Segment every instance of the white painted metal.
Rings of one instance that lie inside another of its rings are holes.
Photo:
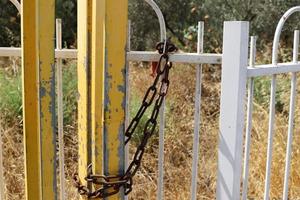
[[[160,9],[156,3],[152,0],[145,0],[153,9],[155,12],[159,20],[160,28],[161,41],[165,41],[167,40],[167,36],[166,29],[165,20],[163,15]]]
[[[0,47],[0,56],[3,57],[21,57],[21,48],[7,47]]]
[[[276,82],[276,75],[272,75],[271,85],[270,104],[269,118],[268,133],[268,140],[267,155],[266,174],[265,181],[265,185],[264,200],[269,200],[270,185],[271,171],[272,157],[273,137],[274,122],[275,116],[275,108]]]
[[[270,184],[271,167],[272,157],[272,152],[273,136],[273,132],[275,113],[275,103],[276,83],[276,75],[272,75],[271,88],[270,110],[269,118],[270,116],[269,125],[268,141],[267,160],[266,174],[265,187],[264,200],[269,200]],[[283,15],[278,24],[276,29],[273,43],[272,56],[272,63],[273,65],[277,65],[278,59],[278,49],[280,37],[284,24],[289,17],[294,13],[296,12],[300,12],[300,6],[297,6],[290,9]]]
[[[263,65],[257,65],[254,67],[248,67],[247,72],[247,76],[250,77],[255,77],[272,75],[281,74],[292,72],[299,72],[300,70],[300,63],[298,62],[296,63],[280,63],[275,65],[271,64]]]
[[[247,200],[248,183],[249,169],[250,146],[251,142],[252,119],[253,103],[254,80],[254,79],[255,78],[251,78],[249,79],[248,88],[248,92],[247,113],[246,134],[245,143],[244,160],[243,179],[242,200]],[[252,35],[251,39],[250,50],[250,58],[249,62],[250,66],[255,66],[256,50],[256,37]]]
[[[129,62],[126,58],[126,78],[125,76],[126,86],[125,88],[126,92],[126,98],[125,117],[125,129],[127,129],[129,125],[130,121],[130,108],[129,110],[130,104],[130,79],[129,75],[130,73],[130,69],[129,65],[131,64]],[[131,48],[131,22],[129,19],[128,23],[127,42],[127,52],[129,52]],[[129,165],[129,144],[125,146],[125,168],[127,169]],[[124,200],[128,200],[128,195],[126,195]]]
[[[73,59],[77,58],[77,50],[73,49],[63,49],[61,50],[55,50],[55,56],[56,58],[69,59]]]
[[[166,104],[166,100],[164,100],[161,107],[159,115],[160,119],[159,126],[159,145],[158,164],[158,181],[157,183],[158,187],[157,196],[157,200],[163,200],[164,198],[164,139],[165,121],[165,114]]]
[[[65,180],[64,159],[64,139],[63,118],[63,80],[62,63],[62,59],[60,58],[56,60],[57,72],[57,97],[58,117],[58,131],[59,151],[59,168],[60,188],[60,199],[63,200],[65,199]],[[60,50],[62,49],[62,23],[61,19],[56,19],[56,48]]]
[[[294,13],[296,12],[300,12],[300,6],[296,6],[288,10],[281,18],[277,26],[275,33],[273,44],[272,60],[272,64],[277,64],[278,56],[278,49],[280,37],[284,24],[289,17]]]
[[[298,63],[299,47],[299,35],[300,31],[299,30],[295,30],[294,35],[294,39],[293,54],[293,63]]]
[[[191,200],[196,200],[197,198],[197,188],[198,172],[199,152],[199,143],[200,127],[201,107],[201,99],[202,69],[202,65],[198,65],[197,67],[196,78],[196,83],[195,104],[194,125],[194,131],[193,150],[193,154],[192,171],[191,192]],[[204,33],[204,22],[198,22],[198,36],[197,53],[199,54],[203,53]]]
[[[283,200],[287,200],[288,198],[289,179],[291,159],[292,147],[293,137],[294,121],[295,105],[295,101],[297,90],[297,78],[296,73],[292,73],[291,84],[291,91],[290,102],[289,115],[288,136],[287,146],[286,157],[285,171],[284,182],[283,196]],[[298,59],[299,47],[299,32],[297,29],[294,34],[294,43],[293,58],[293,62],[297,64]]]
[[[252,68],[253,67],[255,66],[256,56],[256,45],[257,37],[255,36],[251,36],[250,51],[250,55],[249,64]]]
[[[159,136],[159,148],[158,175],[158,189],[157,198],[160,200],[164,199],[163,198],[163,178],[164,170],[163,166],[164,162],[164,138],[165,118],[165,101],[163,101],[161,110],[160,111],[160,117]],[[166,27],[164,17],[160,9],[156,3],[152,0],[145,0],[154,10],[159,20],[160,28],[161,41],[167,42],[167,38]],[[127,61],[131,61],[128,59],[129,55],[127,53]],[[155,61],[159,60],[159,56],[156,60],[153,61]],[[166,44],[164,47],[164,52],[165,50]]]
[[[10,1],[17,9],[20,14],[21,12],[21,6],[19,1],[17,0],[10,0]]]
[[[55,52],[55,56],[56,58],[67,59],[73,59],[77,58],[77,50],[75,49],[64,49],[60,50],[56,49]],[[9,56],[16,57],[21,57],[21,48],[9,47],[0,47],[0,57],[11,57]]]
[[[198,64],[221,64],[222,60],[222,55],[220,54],[208,54],[186,53],[175,53],[171,55],[170,56],[170,61],[175,63]],[[157,61],[160,57],[159,53],[155,52],[133,51],[131,51],[127,53],[127,60],[130,61],[139,62],[143,61],[148,62]],[[61,50],[56,50],[55,54],[56,58],[69,59],[76,59],[77,57],[77,50],[75,49],[63,49]],[[0,57],[8,57],[12,56],[17,57],[21,57],[21,49],[19,48],[5,47],[0,47]]]
[[[203,63],[210,64],[221,64],[222,60],[222,55],[220,54],[208,54],[188,53],[175,53],[170,55],[170,61],[176,63],[197,64],[205,64]],[[127,57],[129,61],[146,61],[150,62],[159,60],[160,55],[156,52],[148,52],[136,51],[132,51],[127,53],[128,57]]]
[[[3,151],[2,136],[2,131],[3,131],[0,123],[0,199],[3,200],[4,200],[4,176],[3,161]],[[0,122],[1,124],[1,120]]]
[[[246,95],[247,72],[248,52],[249,26],[249,22],[225,22],[224,25],[222,75],[221,103],[220,118],[220,136],[218,154],[218,169],[217,192],[217,200],[240,200],[240,189],[242,165],[243,143],[244,117],[244,99]]]
[[[159,136],[159,146],[158,165],[158,185],[157,200],[163,200],[164,198],[164,138],[165,120],[165,99],[160,110],[160,117]]]

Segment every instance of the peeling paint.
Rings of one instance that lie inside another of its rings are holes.
[[[121,145],[120,143],[118,151],[119,163],[119,174],[124,174],[125,164],[125,145],[124,140],[125,142],[125,137],[124,133],[125,125],[126,124],[122,123],[119,128],[118,135],[119,142],[121,142]]]
[[[42,87],[41,86],[39,92],[40,90],[40,98],[42,98],[46,96],[46,88]]]

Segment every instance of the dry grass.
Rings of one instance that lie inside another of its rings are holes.
[[[195,80],[195,67],[178,65],[173,68],[171,74],[171,86],[167,108],[167,120],[165,140],[165,199],[170,200],[178,199],[182,200],[190,198],[190,189],[192,154],[194,102]],[[200,141],[201,145],[198,180],[198,200],[215,199],[216,181],[217,157],[220,82],[220,73],[219,66],[204,66],[203,73],[201,135]],[[0,123],[3,136],[4,152],[5,181],[7,194],[6,199],[12,200],[17,199],[24,199],[23,139],[21,123],[16,120],[16,122]],[[249,194],[249,199],[262,199],[264,186],[267,138],[268,112],[266,108],[256,104],[253,117],[253,127],[251,151]],[[143,165],[134,180],[134,189],[129,199],[155,199],[157,187],[157,165],[158,143],[157,136],[151,140],[143,161]],[[272,173],[271,199],[280,199],[282,194],[287,128],[287,114],[277,113],[276,128],[274,140],[274,154]],[[77,168],[77,148],[76,123],[66,126],[65,133],[65,143],[66,169],[68,192],[68,199],[78,199],[75,189],[72,185],[71,175]],[[300,151],[299,118],[300,113],[297,109],[292,165],[290,183],[290,199],[300,199]],[[132,95],[142,96],[146,87],[151,83],[150,72],[148,68],[132,67],[131,80]],[[288,106],[289,92],[286,92],[284,104]],[[135,147],[131,145],[130,152],[134,153]]]

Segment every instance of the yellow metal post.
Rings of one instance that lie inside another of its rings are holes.
[[[91,65],[92,69],[91,80],[91,101],[92,109],[91,113],[92,125],[92,154],[93,172],[96,174],[103,174],[103,114],[104,84],[104,60],[105,46],[104,42],[105,34],[105,0],[93,0],[92,7],[92,44],[91,42],[92,50],[92,54]]]
[[[38,48],[39,52],[38,56],[39,62],[39,108],[40,128],[41,170],[41,176],[42,198],[44,200],[49,199],[57,199],[57,194],[56,190],[57,186],[56,177],[56,124],[55,101],[56,90],[55,89],[55,58],[54,54],[55,44],[55,0],[39,0],[38,3]]]
[[[91,65],[90,67],[91,59],[90,51],[91,39],[91,29],[92,3],[91,5],[92,0],[78,0],[78,62],[77,66],[78,80],[78,91],[79,95],[78,104],[78,132],[79,154],[78,162],[79,166],[79,171],[78,175],[83,184],[86,184],[85,179],[87,175],[87,168],[91,161],[91,150],[90,146],[91,136],[91,126],[90,117],[91,119],[90,109],[91,105],[90,104],[90,77]]]
[[[122,175],[124,172],[125,161],[124,160],[125,156],[124,145],[124,131],[125,109],[125,54],[127,34],[127,25],[128,1],[126,0],[118,1],[120,0],[106,0],[106,20],[105,25],[106,29],[105,42],[106,51],[105,64],[105,98],[104,105],[105,109],[104,122],[104,171],[105,175]],[[109,200],[124,199],[124,194],[122,192],[109,198]]]
[[[40,167],[39,130],[38,97],[38,54],[37,36],[38,28],[37,19],[38,15],[37,10],[38,4],[38,0],[22,0],[22,15],[21,19],[22,29],[22,68],[23,90],[23,127],[24,135],[25,167],[25,183],[26,199],[41,199],[40,182]]]
[[[56,140],[55,125],[55,85],[54,48],[54,26],[55,0],[22,0],[22,42],[23,48],[22,52],[23,56],[23,102],[25,153],[26,199],[56,199],[56,175],[55,144]]]

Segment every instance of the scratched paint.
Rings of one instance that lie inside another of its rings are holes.
[[[91,0],[79,0],[78,3],[78,62],[77,66],[78,86],[78,135],[79,155],[78,162],[79,166],[79,170],[78,174],[80,179],[83,184],[86,184],[85,178],[87,174],[87,168],[91,161],[90,154],[91,156],[90,141],[90,109],[90,83],[89,79],[90,65],[90,57],[89,53],[90,34],[89,22],[90,4]],[[86,199],[84,196],[82,199]]]
[[[39,51],[38,55],[39,71],[39,88],[40,124],[40,142],[41,164],[41,188],[42,192],[41,199],[57,199],[56,160],[56,124],[55,101],[55,76],[54,43],[55,33],[54,29],[55,25],[55,0],[38,0],[38,39],[37,37]]]
[[[23,97],[23,117],[24,147],[25,157],[24,161],[25,165],[25,184],[26,198],[27,200],[32,199],[40,200],[41,193],[40,186],[40,158],[39,127],[38,100],[38,87],[37,83],[38,71],[38,61],[37,34],[37,21],[38,13],[33,11],[37,10],[38,0],[23,0],[22,5],[21,27],[22,47],[22,67]]]
[[[122,175],[124,172],[125,162],[124,137],[125,103],[126,100],[125,95],[125,55],[127,32],[127,16],[128,4],[127,0],[122,1],[116,0],[106,0],[106,16],[105,23],[106,27],[105,44],[106,49],[105,56],[105,68],[104,115],[104,173],[107,175]],[[109,200],[115,200],[124,199],[124,195],[122,191],[120,194],[107,198]]]
[[[91,100],[92,110],[91,114],[92,128],[92,156],[93,172],[97,174],[103,174],[103,134],[104,102],[104,70],[105,38],[105,0],[101,1],[93,0],[92,5],[92,32],[91,55],[92,53],[91,64],[92,71],[91,78]]]

